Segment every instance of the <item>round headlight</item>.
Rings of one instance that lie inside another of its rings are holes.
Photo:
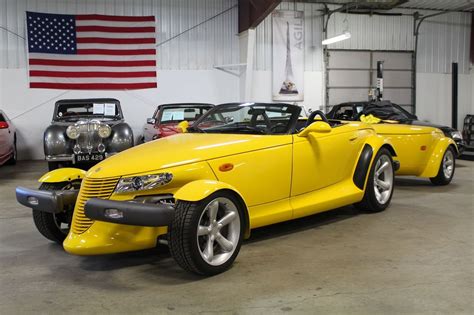
[[[98,133],[101,138],[106,138],[110,136],[111,132],[111,127],[107,125],[100,125],[98,128]]]
[[[72,125],[68,127],[66,131],[67,136],[71,139],[75,139],[79,138],[80,134],[79,132],[79,128],[76,126]]]

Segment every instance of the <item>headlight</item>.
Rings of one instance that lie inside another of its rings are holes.
[[[79,132],[79,128],[76,126],[72,125],[68,127],[66,131],[67,136],[71,139],[75,139],[79,138],[80,134]]]
[[[462,140],[463,139],[462,134],[461,132],[456,130],[457,131],[452,131],[451,134],[451,138],[458,140]]]
[[[157,187],[165,185],[169,183],[173,179],[173,175],[170,173],[161,173],[157,174],[131,177],[121,178],[118,183],[115,189],[114,193],[122,193],[153,189]]]
[[[111,127],[107,125],[100,125],[98,128],[98,133],[101,138],[106,138],[110,136],[111,132]]]

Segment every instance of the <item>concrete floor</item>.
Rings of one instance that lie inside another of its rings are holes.
[[[46,170],[45,162],[21,162],[16,167],[6,166],[0,167],[0,314],[37,313],[161,313],[168,314],[195,313],[244,314],[304,313],[337,314],[474,314],[474,247],[473,236],[474,162],[459,161],[453,183],[446,187],[434,187],[427,180],[413,179],[398,179],[394,197],[389,210],[376,214],[362,214],[348,207],[303,219],[256,230],[249,241],[244,244],[234,266],[226,273],[210,278],[199,278],[186,273],[178,267],[165,249],[101,257],[77,257],[66,254],[61,247],[48,242],[35,230],[29,210],[16,204],[14,193],[15,186],[37,187],[35,180]]]

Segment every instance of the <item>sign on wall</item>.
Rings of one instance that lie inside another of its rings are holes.
[[[273,100],[280,101],[304,101],[304,15],[303,11],[276,11],[272,13],[273,37],[273,73],[272,92]]]

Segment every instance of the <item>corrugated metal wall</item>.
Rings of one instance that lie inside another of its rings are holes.
[[[155,15],[157,19],[157,43],[162,42],[232,7],[232,9],[192,30],[164,44],[157,49],[158,69],[175,69],[179,70],[212,69],[214,65],[235,63],[239,62],[239,56],[237,28],[238,18],[237,0],[92,0],[0,0],[0,26],[9,30],[0,29],[0,68],[24,68],[26,60],[24,40],[15,34],[25,37],[25,10],[54,13],[85,14],[95,13],[115,15]]]
[[[470,24],[470,13],[449,13],[424,21],[420,29],[417,72],[450,73],[451,62],[459,62],[459,73],[469,73],[469,64]],[[348,28],[352,35],[351,39],[330,45],[330,49],[371,50],[385,50],[408,51],[414,50],[415,40],[413,33],[414,20],[412,16],[406,15],[394,16],[364,15],[337,13],[332,15],[328,25],[328,36],[330,37],[343,32],[346,25],[343,19],[347,18]],[[276,10],[305,10],[305,38],[306,42],[305,71],[322,71],[322,22],[321,13],[322,5],[314,3],[297,3],[283,2]],[[257,70],[271,70],[271,15],[257,28],[256,62],[255,66]],[[416,10],[401,9],[390,11],[394,13],[413,14]],[[420,11],[421,14],[430,14],[436,11]],[[337,8],[330,5],[332,9]]]

